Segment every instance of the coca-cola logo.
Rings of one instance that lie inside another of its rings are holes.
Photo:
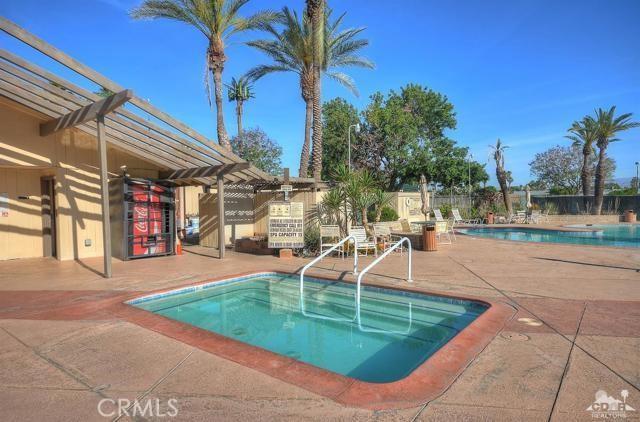
[[[147,219],[148,214],[146,207],[134,207],[134,211],[135,227],[139,232],[148,232]]]

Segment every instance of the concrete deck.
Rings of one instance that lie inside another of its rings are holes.
[[[114,278],[106,281],[99,274],[101,259],[78,262],[60,262],[44,259],[0,262],[0,408],[3,420],[107,420],[96,411],[100,399],[160,399],[161,410],[168,411],[167,400],[175,397],[179,412],[175,420],[444,420],[590,420],[592,415],[586,411],[600,389],[619,399],[622,389],[630,391],[626,402],[639,411],[627,413],[636,417],[640,412],[640,250],[544,244],[530,244],[459,236],[457,241],[433,253],[414,253],[414,287],[426,291],[501,300],[516,306],[519,312],[441,395],[419,406],[378,412],[346,407],[316,394],[123,320],[101,305],[128,292],[152,291],[247,271],[270,269],[294,272],[308,262],[299,258],[290,260],[231,253],[226,261],[215,260],[215,251],[191,246],[183,256],[114,263]],[[396,286],[404,284],[405,257],[391,256],[368,280]],[[348,260],[326,259],[316,274],[350,279]],[[535,325],[519,322],[519,318],[533,318]],[[115,407],[105,405],[103,410],[111,412]]]

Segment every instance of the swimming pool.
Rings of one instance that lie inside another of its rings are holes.
[[[372,383],[386,383],[396,381],[406,377],[489,308],[488,304],[472,300],[449,298],[363,285],[361,304],[358,314],[355,304],[355,288],[354,284],[305,277],[304,294],[300,296],[298,276],[278,273],[260,273],[143,297],[128,301],[130,305],[246,343],[345,376]]]
[[[575,228],[590,229],[586,231],[565,231],[549,229],[512,227],[480,227],[457,229],[461,233],[473,236],[519,241],[543,242],[622,247],[640,247],[640,224],[613,224],[611,225],[576,225],[567,227]]]

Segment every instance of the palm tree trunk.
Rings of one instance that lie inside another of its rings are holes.
[[[242,122],[243,108],[243,104],[242,100],[237,100],[236,105],[237,128],[238,138],[242,138],[243,128]]]
[[[308,177],[308,170],[310,151],[311,135],[311,131],[313,119],[313,104],[311,100],[306,100],[305,134],[304,137],[304,141],[301,154],[299,170],[299,177]]]
[[[602,210],[604,190],[605,178],[605,168],[606,152],[606,148],[599,147],[599,155],[598,162],[596,168],[595,182],[594,193],[594,206],[593,215],[600,215]]]
[[[307,0],[307,11],[311,19],[313,34],[313,50],[314,54],[313,63],[313,149],[312,153],[313,171],[313,176],[317,181],[321,180],[322,166],[322,114],[321,91],[321,70],[323,55],[322,49],[324,30],[323,31],[324,13],[324,0]]]
[[[217,118],[217,135],[219,144],[229,150],[231,150],[231,146],[229,142],[224,122],[223,109],[223,93],[222,72],[222,68],[219,66],[215,66],[213,70],[215,98]]]
[[[582,186],[583,196],[589,196],[591,189],[590,183],[590,179],[589,162],[590,152],[586,151],[588,152],[583,152],[583,161],[581,173],[581,180]]]

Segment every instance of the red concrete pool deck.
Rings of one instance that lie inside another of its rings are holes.
[[[133,321],[121,313],[126,298],[244,271],[261,271],[271,268],[287,272],[297,271],[307,260],[286,260],[229,253],[229,259],[222,262],[210,257],[216,252],[196,247],[183,256],[123,263],[114,261],[114,278],[106,281],[94,272],[100,267],[100,259],[77,262],[58,262],[46,259],[0,262],[0,407],[9,420],[106,420],[96,412],[101,398],[178,399],[179,420],[275,419],[280,420],[509,420],[588,420],[592,415],[585,411],[600,388],[618,399],[623,388],[629,391],[627,403],[640,410],[640,252],[632,250],[564,245],[526,244],[488,239],[460,238],[451,246],[441,246],[437,253],[417,252],[414,257],[414,284],[410,286],[400,278],[406,266],[405,257],[393,256],[366,280],[375,284],[506,303],[517,308],[517,312],[449,381],[435,396],[425,394],[432,386],[427,383],[417,389],[423,398],[384,402],[376,393],[358,392],[366,407],[386,410],[366,410],[343,404],[352,399],[342,383],[315,368],[292,361],[271,360],[272,369],[255,371],[250,365],[265,361],[260,353],[238,352],[234,344],[227,344],[227,358],[206,350],[213,345],[211,333],[202,333],[196,345],[181,337],[185,328],[167,319],[161,324],[139,309],[141,320]],[[329,259],[313,272],[318,275],[351,280],[349,260]],[[284,373],[314,385],[317,391],[281,378]],[[443,380],[430,367],[427,379]],[[176,334],[168,333],[167,323]]]

